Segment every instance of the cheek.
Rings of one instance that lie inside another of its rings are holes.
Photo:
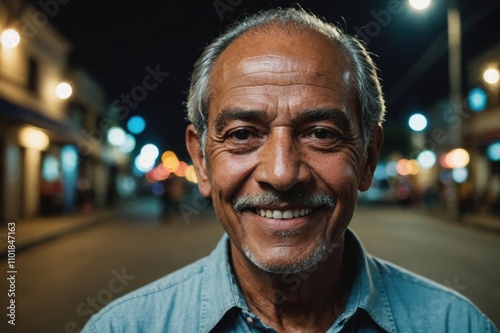
[[[243,184],[245,179],[248,178],[252,171],[256,160],[255,157],[245,156],[232,156],[228,154],[221,153],[211,158],[212,164],[210,168],[212,170],[211,175],[211,180],[210,180],[213,192],[212,195],[218,196],[226,200],[230,199],[238,190]]]
[[[353,163],[349,163],[345,160],[341,158],[324,162],[314,167],[318,175],[322,180],[335,194],[335,195],[340,197],[353,195],[351,193],[357,193],[357,189],[359,181],[359,175],[358,168]]]

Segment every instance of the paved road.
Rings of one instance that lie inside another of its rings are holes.
[[[373,254],[411,270],[440,283],[445,284],[468,297],[500,327],[500,233],[488,231],[458,224],[450,221],[442,221],[437,218],[397,207],[383,207],[377,208],[373,207],[358,207],[351,224],[352,228],[362,240],[366,249]]]
[[[90,315],[112,299],[156,279],[209,253],[222,235],[222,229],[210,211],[197,214],[197,209],[190,210],[191,216],[187,219],[178,216],[168,222],[158,217],[161,208],[152,201],[138,206],[132,206],[122,212],[121,217],[66,236],[20,253],[17,258],[18,273],[16,283],[16,327],[6,325],[6,315],[1,315],[0,332],[78,332]],[[351,225],[371,252],[440,282],[451,286],[469,297],[499,325],[500,282],[500,235],[479,231],[430,218],[397,208],[359,208]],[[2,290],[0,306],[5,311],[7,298]],[[5,281],[6,264],[1,262],[2,281]]]

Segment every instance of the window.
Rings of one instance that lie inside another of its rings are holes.
[[[30,56],[28,63],[28,87],[27,85],[28,90],[34,94],[34,95],[38,95],[39,91],[39,65],[35,58],[31,57]]]

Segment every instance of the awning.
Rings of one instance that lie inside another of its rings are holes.
[[[68,143],[77,143],[80,137],[74,129],[67,123],[66,123],[52,119],[36,111],[13,104],[0,98],[0,119],[15,123],[32,125],[44,129],[48,131],[50,136],[58,140],[67,142]]]

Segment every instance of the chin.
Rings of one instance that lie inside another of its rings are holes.
[[[296,259],[288,255],[280,256],[280,258],[274,258],[264,259],[253,251],[244,246],[243,252],[247,259],[260,269],[271,274],[292,274],[301,272],[312,269],[321,262],[326,260],[332,251],[336,246],[330,247],[325,242],[318,245],[310,254],[305,257],[294,260],[289,259]]]

